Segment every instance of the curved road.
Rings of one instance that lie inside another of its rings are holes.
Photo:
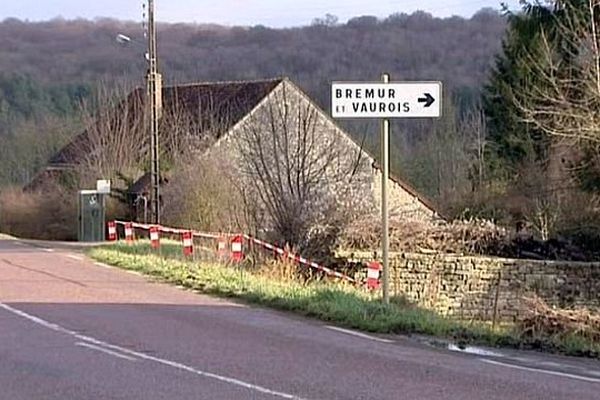
[[[478,355],[459,353],[427,346],[408,338],[374,336],[336,329],[319,322],[221,300],[153,282],[141,276],[94,263],[69,247],[44,248],[16,240],[0,240],[0,399],[20,400],[43,399],[145,399],[417,399],[421,400],[594,399],[600,399],[600,362],[517,352]]]

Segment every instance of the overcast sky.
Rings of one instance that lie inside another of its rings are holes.
[[[321,17],[328,13],[338,16],[342,23],[353,16],[374,15],[381,17],[398,12],[410,13],[416,10],[423,10],[440,17],[459,15],[469,17],[478,10],[484,7],[500,8],[501,0],[155,0],[158,21],[181,22],[214,23],[229,25],[255,25],[260,24],[274,27],[307,25],[316,17]],[[0,20],[10,17],[33,21],[46,20],[60,16],[67,19],[81,18],[92,19],[98,17],[108,17],[125,20],[142,20],[142,0],[1,0],[0,9]],[[518,7],[518,0],[504,0],[511,7]]]

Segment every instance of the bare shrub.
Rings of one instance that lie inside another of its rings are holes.
[[[434,224],[428,221],[412,220],[401,217],[390,217],[390,250],[395,251],[414,251],[473,254],[497,254],[509,246],[511,237],[507,231],[489,221],[474,219],[449,223]],[[381,222],[379,218],[367,217],[353,222],[342,232],[339,245],[344,250],[349,249],[371,251],[375,251],[379,249],[381,238]]]
[[[245,203],[249,208],[247,215],[259,217],[254,223],[268,239],[275,240],[281,245],[287,244],[298,247],[304,254],[312,255],[313,250],[328,251],[331,240],[336,238],[340,228],[347,223],[365,200],[361,190],[368,185],[370,166],[363,156],[362,150],[348,139],[323,117],[314,106],[283,84],[272,96],[269,102],[243,122],[235,136],[240,172],[239,186],[246,188],[244,193]]]
[[[58,188],[52,191],[40,192],[24,192],[19,188],[2,189],[0,196],[0,231],[21,237],[48,240],[74,240],[77,236],[77,211],[76,196]]]
[[[526,308],[526,314],[518,321],[518,328],[522,336],[534,339],[543,339],[548,338],[561,340],[566,339],[570,336],[575,335],[596,343],[600,343],[600,315],[597,310],[582,308],[565,309],[552,307],[539,298],[535,296],[524,299],[524,304]]]
[[[214,160],[199,159],[185,163],[177,168],[177,172],[163,190],[163,197],[164,209],[163,216],[164,222],[171,225],[188,227],[206,231],[225,232],[243,231],[247,228],[246,219],[243,213],[244,208],[238,191],[233,184],[222,171],[223,165]]]

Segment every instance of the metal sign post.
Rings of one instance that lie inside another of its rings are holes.
[[[383,300],[385,304],[389,304],[389,219],[388,196],[389,170],[389,151],[390,129],[390,123],[389,119],[385,118],[381,122],[381,152],[382,174],[381,200],[382,202],[381,208],[382,216],[382,241],[383,272],[382,276],[383,286]],[[383,83],[389,83],[390,79],[389,74],[385,73],[382,76]]]
[[[382,235],[381,239],[383,268],[382,274],[383,298],[384,303],[389,304],[389,277],[389,211],[388,202],[389,168],[390,118],[440,118],[442,113],[442,82],[410,82],[390,83],[390,74],[384,73],[382,77],[382,82],[359,83],[347,82],[333,82],[332,87],[332,117],[337,118],[381,118],[381,168],[382,172],[381,195]]]

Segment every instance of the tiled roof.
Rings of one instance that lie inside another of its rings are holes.
[[[282,80],[282,78],[267,80],[199,83],[164,87],[162,92],[163,106],[163,115],[175,114],[181,112],[194,120],[196,126],[200,127],[201,131],[217,129],[221,133],[226,132],[260,103]],[[76,137],[58,153],[50,159],[49,164],[55,166],[76,164],[88,140],[87,130]],[[142,112],[146,98],[144,89],[135,89],[118,107],[128,106],[135,112]]]
[[[234,125],[247,115],[278,85],[282,82],[283,78],[269,80],[199,83],[164,87],[162,92],[163,104],[163,115],[183,110],[186,114],[193,118],[196,126],[200,127],[200,132],[217,129],[222,134],[228,131]],[[76,164],[82,150],[86,148],[87,132],[84,131],[52,158],[49,163],[49,168]],[[142,110],[146,99],[145,89],[136,89],[118,107],[128,106],[132,110]],[[438,208],[405,181],[396,177],[390,177],[393,181],[435,213]],[[149,175],[147,174],[140,178],[130,190],[130,193],[140,193],[147,189],[150,183]],[[35,187],[41,185],[42,181],[50,175],[43,172],[28,186]],[[367,149],[360,147],[375,161],[376,157],[368,153]],[[310,101],[309,97],[298,88],[303,95]],[[378,162],[374,162],[374,167],[379,168]],[[323,116],[329,117],[323,112]]]

